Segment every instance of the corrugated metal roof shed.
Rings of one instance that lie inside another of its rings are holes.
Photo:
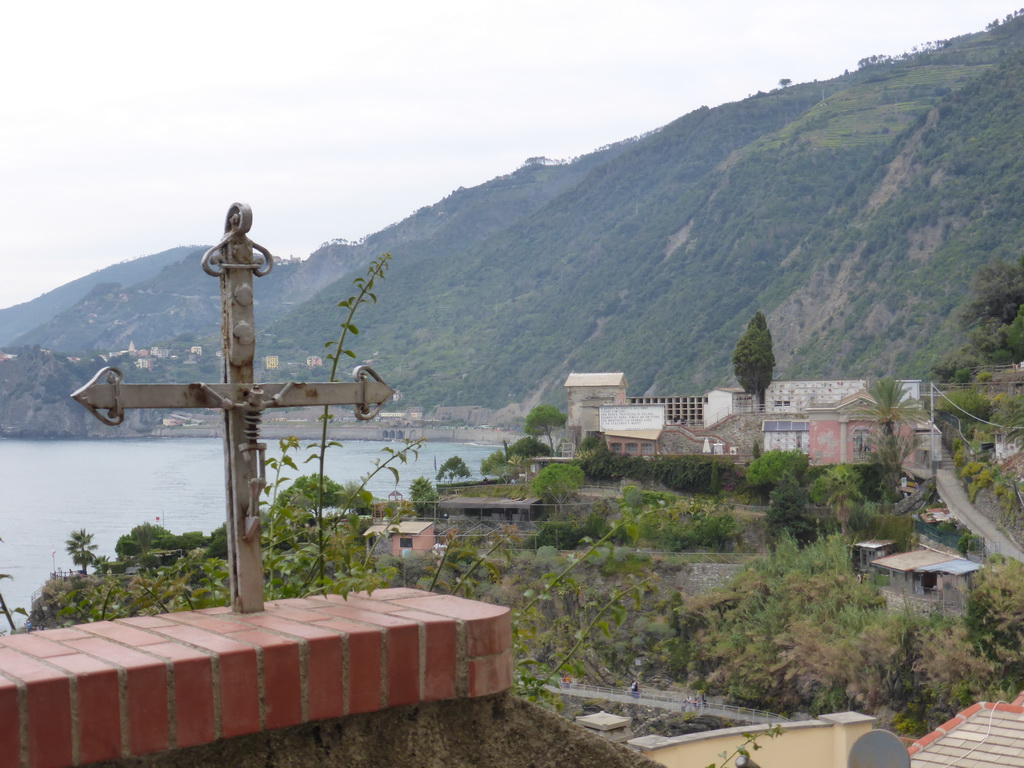
[[[933,572],[960,575],[974,572],[980,569],[981,566],[977,563],[964,559],[955,559],[942,563],[938,563],[931,565],[922,566],[915,569],[918,572]]]
[[[854,546],[865,549],[870,549],[874,550],[881,549],[889,545],[895,544],[895,540],[869,540],[867,541],[857,542]]]
[[[494,508],[503,509],[528,507],[539,502],[540,498],[534,497],[523,499],[500,498],[492,497],[469,497],[461,496],[440,501],[438,506],[442,509],[483,508]]]
[[[954,556],[929,550],[917,550],[909,552],[894,554],[874,560],[871,565],[899,571],[911,571],[918,570],[922,567],[946,562],[956,559]]]

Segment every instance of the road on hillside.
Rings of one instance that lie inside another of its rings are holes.
[[[974,508],[952,470],[939,468],[936,473],[936,483],[939,494],[952,514],[974,533],[984,537],[988,554],[998,553],[1024,562],[1024,551],[983,514]]]

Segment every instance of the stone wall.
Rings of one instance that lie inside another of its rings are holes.
[[[1009,537],[1019,547],[1024,547],[1024,514],[1009,514],[991,489],[983,489],[977,493],[973,506]]]
[[[689,595],[703,594],[716,588],[724,586],[746,566],[741,563],[692,563],[681,569],[679,574],[675,580],[675,586],[681,591]]]
[[[928,478],[920,482],[916,491],[906,498],[901,500],[893,505],[893,514],[899,515],[919,509],[934,492],[935,482],[933,478]]]
[[[700,430],[696,428],[675,427],[670,425],[665,428],[659,441],[659,452],[670,455],[693,454],[702,454],[705,436],[713,443],[719,441],[725,444],[725,454],[729,455],[731,447],[737,447],[737,456],[748,458],[752,455],[753,445],[762,443],[762,426],[763,416],[756,414],[733,415],[709,430]]]

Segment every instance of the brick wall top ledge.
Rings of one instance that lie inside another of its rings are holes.
[[[0,638],[0,768],[60,768],[208,743],[218,739],[420,702],[483,696],[507,690],[512,682],[511,622],[508,608],[410,589],[383,589],[368,593],[271,601],[263,612],[243,615],[218,608],[109,621]]]

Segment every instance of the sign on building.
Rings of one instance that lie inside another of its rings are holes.
[[[621,406],[600,406],[600,432],[611,432],[649,430],[662,430],[665,423],[665,405],[643,405]]]

